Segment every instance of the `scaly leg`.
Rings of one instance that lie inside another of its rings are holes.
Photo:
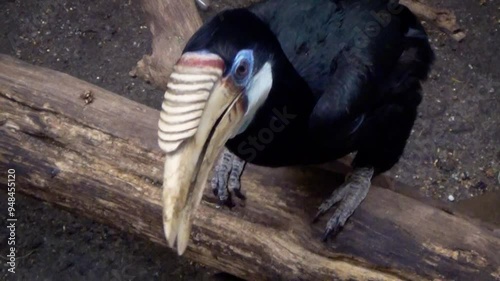
[[[245,197],[241,192],[240,178],[245,166],[246,162],[230,152],[230,151],[225,148],[215,167],[214,175],[211,181],[212,190],[215,196],[218,196],[220,203],[229,207],[233,207],[234,205],[232,201],[232,194],[244,201]]]
[[[318,209],[319,209],[313,221],[317,221],[319,217],[328,211],[334,205],[338,204],[332,216],[328,222],[324,233],[321,240],[325,241],[331,235],[336,235],[345,224],[348,218],[353,214],[355,210],[365,198],[369,190],[371,184],[371,180],[374,172],[374,168],[356,168],[353,172],[340,187],[335,190],[330,197],[321,204]]]

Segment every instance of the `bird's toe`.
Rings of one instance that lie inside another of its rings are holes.
[[[233,195],[242,200],[246,199],[245,195],[241,191],[241,185],[240,178],[245,166],[245,162],[226,149],[221,156],[215,168],[214,176],[211,181],[212,190],[214,195],[218,197],[219,205],[231,208],[235,206],[233,199]]]
[[[322,215],[335,205],[336,207],[333,214],[327,223],[325,230],[322,237],[322,241],[326,241],[329,237],[334,236],[339,233],[347,221],[367,195],[370,186],[373,169],[369,168],[361,168],[355,170],[352,176],[349,177],[346,182],[334,191],[331,196],[320,205],[317,213],[314,218],[313,222],[317,221],[321,215]]]

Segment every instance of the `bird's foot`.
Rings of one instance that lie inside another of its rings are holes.
[[[374,172],[373,168],[356,168],[351,175],[347,177],[345,182],[332,193],[332,195],[319,206],[318,211],[314,219],[314,223],[318,218],[329,210],[334,205],[338,204],[333,214],[329,220],[322,238],[325,242],[330,235],[336,235],[344,225],[349,217],[353,214],[355,210],[365,198],[369,190],[371,183],[371,179]]]
[[[211,183],[213,194],[218,197],[220,204],[230,207],[230,208],[235,206],[232,200],[232,194],[244,201],[245,197],[241,192],[241,187],[240,178],[245,166],[246,162],[235,155],[225,148],[216,165],[214,174]]]

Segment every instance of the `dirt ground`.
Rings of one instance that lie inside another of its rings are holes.
[[[423,195],[446,201],[459,202],[500,191],[500,98],[500,59],[498,55],[500,42],[500,3],[495,0],[429,0],[433,5],[453,9],[467,33],[465,41],[457,43],[431,25],[426,24],[438,58],[430,79],[425,85],[425,96],[414,131],[403,158],[389,173],[403,182],[420,189]],[[128,73],[139,59],[150,50],[150,33],[145,24],[137,1],[110,0],[106,1],[28,0],[18,1],[0,0],[0,52],[17,57],[25,61],[67,73],[152,107],[159,108],[163,93],[140,80],[129,77]],[[7,272],[3,262],[0,271],[0,280],[229,280],[211,270],[178,257],[174,253],[131,235],[125,234],[81,216],[54,207],[48,204],[17,194],[19,226],[17,232],[19,254],[17,272],[14,276]],[[256,0],[245,1],[213,0],[210,10],[202,14],[204,18],[224,8],[245,5]],[[3,191],[0,195],[0,209],[6,209],[6,195]],[[0,244],[6,245],[6,235],[3,229],[0,233]],[[2,245],[1,254],[4,258],[6,254]]]

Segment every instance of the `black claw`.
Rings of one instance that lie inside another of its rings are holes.
[[[321,238],[322,243],[323,242],[327,242],[327,240],[331,231],[333,230],[328,228],[327,228],[323,234]]]
[[[312,220],[312,223],[316,223],[324,212],[322,211],[318,211],[317,213]]]
[[[337,226],[330,234],[330,237],[334,238],[340,233],[343,228],[343,226],[339,226],[341,225]]]
[[[326,229],[324,233],[321,238],[322,242],[327,242],[328,240],[328,238],[335,238],[340,231],[341,227],[333,227],[335,228]]]
[[[234,208],[234,204],[229,200],[220,200],[219,198],[218,205],[222,207],[227,207],[231,209],[233,206]]]
[[[219,205],[221,206],[225,206],[229,208],[230,209],[231,209],[236,206],[233,202],[231,196],[231,194],[228,194],[230,195],[226,198],[228,199],[220,199],[219,197]]]
[[[324,234],[323,233],[321,240],[326,243],[329,237],[335,238],[342,228],[341,224],[340,226],[339,218],[336,218],[336,220],[334,224],[333,225],[326,228]]]
[[[246,196],[242,193],[241,192],[239,189],[235,189],[233,192],[235,196],[242,200],[246,200]]]
[[[231,209],[236,206],[231,199],[228,199],[226,202],[226,206],[230,209]]]

